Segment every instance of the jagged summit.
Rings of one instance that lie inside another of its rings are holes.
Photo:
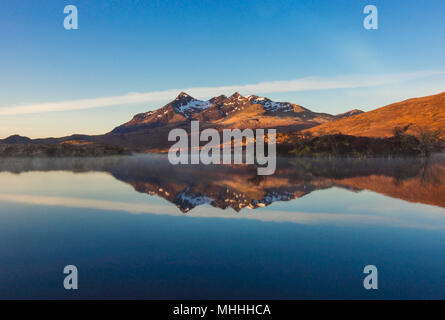
[[[236,92],[234,93],[229,97],[234,98],[245,98],[238,92]]]
[[[196,99],[185,92],[180,92],[176,98],[161,108],[134,116],[132,120],[114,129],[111,133],[123,133],[162,127],[173,123],[177,124],[184,123],[194,120],[198,120],[210,126],[244,128],[248,127],[253,128],[260,128],[275,127],[282,128],[286,131],[292,129],[303,127],[311,127],[334,119],[333,115],[315,113],[298,105],[287,102],[275,102],[268,98],[254,95],[244,96],[237,91],[228,97],[224,95],[217,96],[205,101]]]
[[[226,98],[227,100],[227,96],[223,95],[219,95],[221,96],[214,97],[208,100],[213,104],[215,104],[222,103]]]
[[[194,98],[185,92],[180,92],[176,98],[175,100],[180,100],[190,98],[194,99]]]

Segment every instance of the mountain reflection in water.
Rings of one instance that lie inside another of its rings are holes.
[[[143,155],[96,158],[58,158],[52,159],[30,158],[7,158],[0,161],[0,172],[56,171],[89,172],[107,172],[117,179],[131,185],[138,192],[159,196],[174,204],[184,213],[202,204],[209,204],[214,207],[222,209],[231,208],[238,211],[244,208],[252,209],[267,206],[276,201],[288,201],[300,198],[315,191],[336,187],[355,192],[367,190],[406,201],[445,207],[445,156],[437,155],[427,160],[415,158],[399,159],[307,159],[281,158],[277,159],[277,170],[273,176],[258,176],[255,166],[193,165],[171,165],[165,155]]]

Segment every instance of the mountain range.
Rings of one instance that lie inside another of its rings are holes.
[[[198,100],[183,92],[181,92],[174,100],[163,107],[154,111],[138,114],[130,121],[114,129],[111,133],[125,133],[165,126],[171,124],[177,124],[191,121],[192,120],[198,120],[202,123],[211,124],[216,127],[251,128],[261,128],[274,127],[284,131],[291,129],[312,127],[327,122],[334,120],[336,117],[332,115],[323,113],[317,113],[298,105],[287,102],[275,102],[267,98],[250,95],[245,97],[236,92],[229,97],[222,95],[211,99],[207,101]],[[339,117],[347,116],[349,114],[343,114]]]
[[[183,128],[190,131],[190,120],[200,120],[200,129],[214,128],[220,131],[224,129],[235,128],[241,129],[272,128],[276,129],[278,133],[285,133],[307,131],[315,135],[338,133],[357,136],[384,137],[391,136],[395,126],[402,127],[406,130],[414,132],[422,128],[435,129],[445,128],[445,93],[425,97],[406,100],[367,112],[356,109],[336,115],[314,112],[300,105],[287,102],[275,102],[268,98],[254,95],[243,96],[237,92],[229,96],[221,95],[205,101],[196,99],[182,91],[175,99],[157,110],[137,114],[129,121],[102,135],[75,135],[57,138],[32,139],[16,135],[0,140],[1,144],[48,144],[74,142],[86,142],[108,144],[127,148],[131,150],[140,152],[151,151],[165,152],[172,143],[167,140],[168,132],[174,128]]]

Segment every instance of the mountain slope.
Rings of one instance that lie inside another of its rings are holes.
[[[116,128],[110,133],[119,134],[162,127],[172,124],[188,123],[192,120],[198,120],[208,126],[214,126],[218,128],[226,127],[239,128],[276,128],[285,130],[301,128],[309,128],[334,119],[335,117],[331,115],[322,113],[316,113],[309,110],[298,105],[286,102],[275,102],[267,98],[252,95],[244,97],[238,93],[235,93],[229,97],[222,95],[211,99],[207,101],[198,100],[183,92],[181,92],[174,100],[163,107],[154,111],[138,114],[130,121]]]
[[[375,137],[389,137],[393,135],[393,131],[394,127],[407,128],[407,133],[416,134],[422,129],[436,130],[445,128],[445,92],[440,94],[424,97],[411,99],[385,106],[375,110],[326,123],[308,130],[310,132],[316,135],[335,133],[340,133],[348,135]]]
[[[339,114],[336,115],[335,118],[338,119],[350,117],[355,115],[364,113],[364,111],[358,109],[354,109],[347,112]]]
[[[117,127],[107,134],[96,138],[99,142],[128,147],[140,151],[166,151],[173,142],[168,142],[168,132],[174,128],[182,128],[190,132],[190,121],[196,120],[200,121],[200,129],[214,128],[220,131],[224,129],[236,128],[240,129],[273,128],[280,132],[292,132],[313,127],[335,119],[333,115],[322,113],[317,113],[298,105],[287,102],[275,102],[267,98],[253,95],[245,97],[236,92],[229,97],[222,95],[212,98],[207,101],[198,100],[185,93],[181,92],[174,100],[159,109],[135,115],[129,122]]]

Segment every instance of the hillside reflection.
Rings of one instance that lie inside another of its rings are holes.
[[[137,192],[160,196],[174,204],[183,212],[187,212],[202,204],[208,204],[221,209],[232,208],[237,211],[246,208],[253,209],[266,206],[277,201],[288,201],[297,199],[315,191],[336,187],[355,192],[368,190],[401,200],[445,207],[445,156],[437,155],[428,160],[414,159],[307,159],[282,158],[278,159],[276,173],[272,176],[257,176],[256,166],[223,166],[219,165],[207,166],[199,165],[171,166],[164,155],[138,155],[132,156],[97,158],[66,158],[62,159],[16,158],[1,159],[0,171],[18,173],[36,171],[107,172],[117,179],[131,185]]]

